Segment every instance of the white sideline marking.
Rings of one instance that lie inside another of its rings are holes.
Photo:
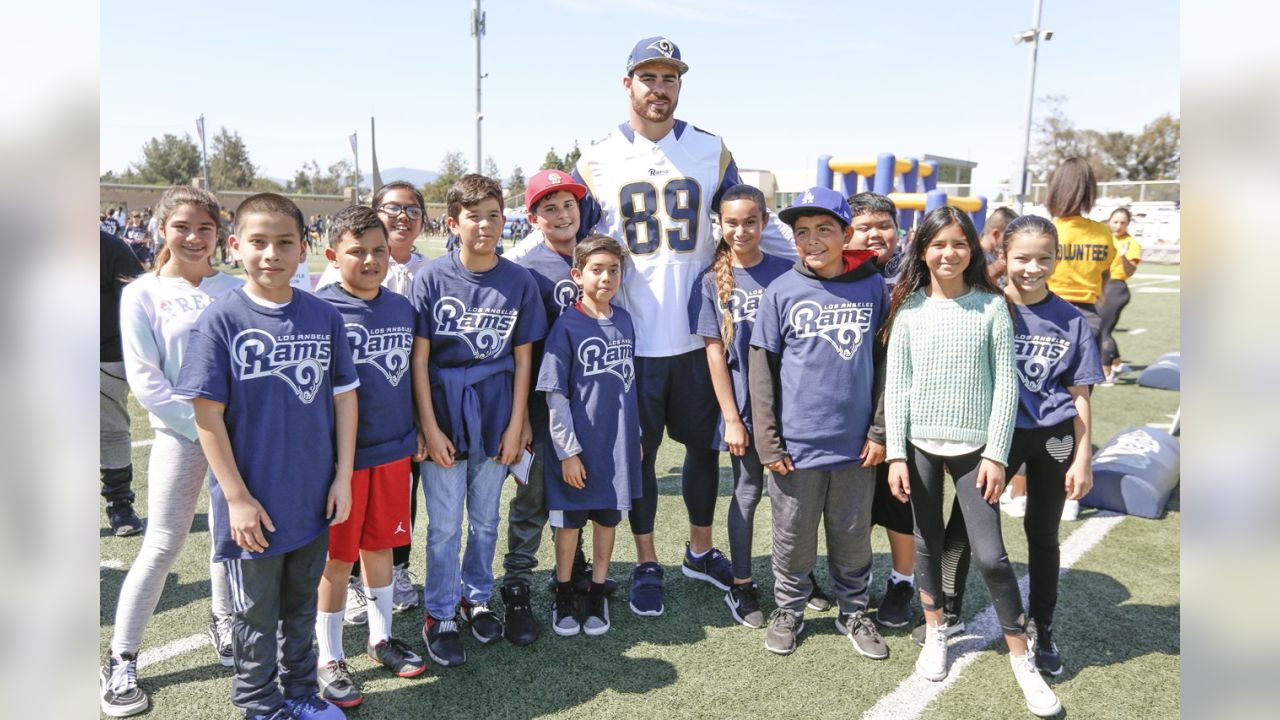
[[[1134,279],[1142,281],[1129,284],[1130,290],[1151,286],[1179,282],[1180,276],[1146,276]],[[1147,279],[1149,278],[1159,278],[1157,279]]]
[[[142,668],[172,658],[203,646],[210,645],[209,637],[204,634],[197,634],[180,639],[159,647],[142,651],[138,656],[138,667]]]
[[[100,569],[119,569],[123,567],[123,561],[116,559],[109,559],[100,561]]]
[[[964,668],[976,660],[981,650],[1003,636],[993,606],[989,606],[966,623],[966,632],[951,638],[949,656],[951,660],[948,677],[940,682],[931,682],[913,673],[893,691],[882,698],[862,716],[862,720],[908,720],[919,717],[932,702],[958,680]],[[1103,511],[1083,522],[1060,546],[1060,574],[1065,573],[1127,516]],[[1029,579],[1024,576],[1019,578],[1019,591],[1025,596]]]
[[[134,441],[131,443],[132,447],[143,447],[152,445],[155,439],[146,439],[142,440]]]
[[[1136,290],[1136,292],[1143,293],[1180,293],[1180,288],[1152,287],[1143,287]]]
[[[1147,328],[1134,328],[1127,331],[1128,334],[1133,335],[1138,335],[1146,333],[1148,331]]]

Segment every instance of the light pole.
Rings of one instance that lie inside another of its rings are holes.
[[[205,135],[205,119],[202,113],[197,119],[196,123],[201,143],[202,171],[204,190],[208,191],[212,190],[209,184],[207,154]]]
[[[1052,37],[1054,32],[1040,28],[1042,0],[1035,0],[1031,28],[1014,35],[1013,42],[1017,44],[1026,42],[1030,44],[1024,142],[1019,169],[1017,207],[1019,214],[1023,213],[1023,208],[1029,189],[1028,166],[1035,92],[1035,83],[1038,49],[1041,39],[1048,42]]]
[[[475,0],[475,5],[471,17],[471,33],[475,40],[476,103],[476,142],[475,173],[483,173],[481,142],[481,125],[483,118],[481,106],[481,81],[486,76],[481,73],[481,40],[485,30],[485,15],[481,9],[481,0]]]

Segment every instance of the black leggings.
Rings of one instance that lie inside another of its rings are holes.
[[[1023,523],[1028,542],[1029,614],[1040,625],[1052,625],[1058,594],[1060,555],[1058,535],[1063,506],[1066,498],[1065,477],[1075,450],[1073,417],[1051,427],[1015,430],[1009,457],[1009,468],[1026,463],[1027,487],[1027,505]],[[946,528],[943,555],[943,589],[950,596],[958,588],[962,592],[968,572],[970,554],[964,515],[953,510]]]
[[[977,473],[981,460],[981,449],[965,455],[946,457],[929,454],[912,445],[907,449],[916,552],[915,570],[919,588],[922,592],[921,603],[926,610],[942,609],[944,600],[943,583],[944,528],[942,516],[944,491],[944,467],[954,479],[958,502],[963,516],[978,565],[992,597],[998,619],[1005,634],[1022,635],[1025,631],[1025,619],[1017,580],[1002,541],[998,508],[985,500],[976,486]],[[931,595],[932,605],[924,600],[923,593]]]
[[[1103,297],[1098,306],[1098,311],[1101,318],[1099,351],[1103,368],[1109,372],[1109,367],[1121,356],[1113,334],[1122,311],[1130,303],[1131,295],[1127,283],[1122,280],[1110,280],[1105,284]]]

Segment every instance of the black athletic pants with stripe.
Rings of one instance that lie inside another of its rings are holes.
[[[1027,505],[1023,523],[1028,542],[1029,615],[1039,626],[1052,625],[1057,601],[1060,563],[1059,528],[1066,496],[1065,477],[1075,450],[1073,417],[1048,428],[1015,429],[1007,467],[1016,469],[1025,462],[1027,481]],[[970,549],[963,513],[953,510],[946,526],[942,566],[944,591],[957,588],[962,595],[969,569]]]

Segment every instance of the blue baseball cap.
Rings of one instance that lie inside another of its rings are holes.
[[[640,40],[632,50],[628,59],[626,70],[629,76],[636,67],[644,63],[658,61],[670,64],[677,68],[678,72],[682,75],[688,71],[689,66],[681,60],[681,54],[677,45],[665,37],[657,36]]]
[[[851,224],[852,216],[850,207],[843,194],[833,189],[815,186],[807,190],[795,200],[794,204],[778,212],[779,218],[789,226],[793,226],[795,221],[798,216],[815,212],[828,214],[836,218],[846,227]]]

